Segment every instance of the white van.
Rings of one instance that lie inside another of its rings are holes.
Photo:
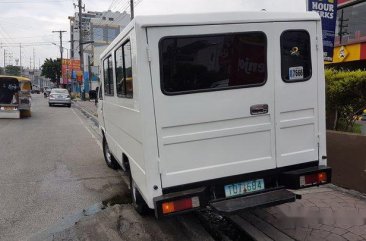
[[[198,209],[210,205],[220,212],[229,213],[244,209],[295,201],[296,195],[286,189],[295,189],[328,183],[331,179],[331,169],[326,166],[325,93],[321,23],[318,14],[313,12],[281,13],[261,11],[257,12],[237,12],[225,13],[137,16],[101,55],[102,71],[102,80],[98,112],[100,126],[104,139],[104,152],[107,164],[113,168],[121,167],[131,173],[131,183],[134,206],[141,214],[146,208],[155,209],[156,217],[162,217]]]

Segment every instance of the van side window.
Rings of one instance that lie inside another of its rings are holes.
[[[133,96],[133,84],[132,65],[132,59],[131,46],[130,42],[128,42],[123,45],[124,58],[124,62],[126,83],[126,96],[130,98],[134,97]]]
[[[289,30],[282,33],[280,40],[281,44],[281,73],[283,81],[288,82],[294,82],[305,81],[311,78],[312,73],[311,58],[311,49],[310,36],[308,32],[304,30]]]
[[[116,80],[117,93],[118,97],[134,98],[133,97],[133,84],[132,67],[131,46],[130,41],[128,41],[125,43],[117,49],[115,53],[116,74],[117,82]]]
[[[118,97],[122,97],[125,96],[125,77],[123,62],[123,50],[122,46],[118,48],[115,53],[115,61],[116,83],[117,95]]]
[[[267,40],[266,35],[262,32],[247,32],[245,33],[237,33],[214,35],[167,37],[162,39],[159,44],[161,76],[161,89],[164,94],[168,95],[172,95],[221,90],[234,88],[251,87],[264,85],[267,79]]]
[[[110,56],[104,60],[103,63],[103,67],[104,85],[104,91],[105,95],[112,96],[114,96],[114,92],[113,77],[112,57],[113,56]]]

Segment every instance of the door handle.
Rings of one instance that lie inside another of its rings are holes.
[[[250,107],[250,111],[251,115],[255,115],[266,114],[268,113],[269,108],[267,104],[261,104],[257,105],[254,105]]]

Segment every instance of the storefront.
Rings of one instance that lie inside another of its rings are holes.
[[[337,25],[333,62],[329,63],[325,63],[329,66],[336,68],[351,69],[366,69],[366,0],[338,0]]]

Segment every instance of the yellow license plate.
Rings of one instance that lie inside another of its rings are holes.
[[[14,109],[14,107],[4,107],[4,110],[7,111],[13,111]]]

